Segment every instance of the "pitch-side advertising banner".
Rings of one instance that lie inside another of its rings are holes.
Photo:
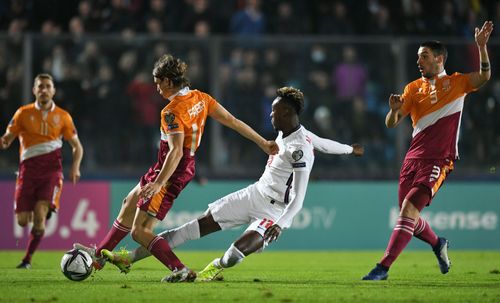
[[[270,246],[269,249],[385,249],[399,212],[397,201],[397,182],[310,182],[303,208],[296,217],[291,229],[284,231],[278,242]],[[438,235],[448,238],[454,249],[500,249],[500,184],[496,182],[487,183],[479,182],[447,182],[436,195],[431,206],[425,209],[422,214]],[[214,182],[202,186],[193,182],[182,192],[164,221],[159,224],[156,232],[177,227],[202,214],[206,209],[208,204],[227,194],[251,184],[250,182]],[[226,249],[245,230],[246,226],[233,230],[221,231],[181,246],[188,249]],[[118,213],[123,198],[136,183],[132,182],[113,182],[112,187],[112,205],[110,223]],[[414,238],[409,245],[410,248],[429,249],[422,241]],[[135,243],[129,237],[119,246],[136,247]]]
[[[80,182],[75,185],[66,181],[63,186],[59,211],[47,221],[45,235],[40,245],[40,249],[71,249],[73,242],[90,243],[95,243],[104,237],[108,229],[110,203],[109,182]],[[31,224],[23,229],[17,225],[14,212],[14,182],[0,182],[0,217],[2,228],[0,235],[0,249],[25,249],[30,236]]]

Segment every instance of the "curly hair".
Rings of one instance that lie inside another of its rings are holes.
[[[277,90],[277,96],[282,98],[281,99],[283,100],[293,108],[294,108],[297,114],[297,115],[301,114],[304,108],[304,96],[302,92],[298,89],[293,87],[283,87],[278,89]]]
[[[153,76],[162,80],[166,78],[172,81],[173,85],[177,87],[181,87],[190,86],[189,81],[186,76],[187,68],[187,64],[180,59],[176,58],[169,54],[165,54],[156,61],[152,72]]]

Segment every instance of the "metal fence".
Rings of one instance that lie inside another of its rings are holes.
[[[400,93],[406,83],[420,76],[416,67],[418,44],[427,39],[376,37],[310,37],[268,36],[248,38],[217,36],[201,39],[190,36],[137,36],[126,33],[122,35],[72,36],[46,36],[35,34],[19,36],[0,36],[0,127],[4,128],[19,105],[32,102],[31,88],[34,75],[41,72],[51,73],[56,81],[56,103],[69,111],[73,116],[86,152],[82,169],[84,177],[138,177],[154,161],[159,137],[159,112],[166,104],[156,92],[151,73],[153,64],[160,55],[168,52],[185,60],[189,66],[189,77],[194,88],[208,92],[230,111],[267,138],[275,137],[269,115],[276,88],[287,85],[299,87],[306,95],[306,109],[301,118],[302,124],[319,135],[345,143],[361,142],[366,148],[366,155],[361,159],[317,154],[313,178],[357,179],[392,178],[396,176],[411,136],[410,123],[395,129],[387,129],[384,124],[389,93]],[[467,97],[462,124],[461,159],[454,175],[463,178],[497,178],[496,168],[500,162],[500,80],[494,77],[500,68],[495,56],[500,53],[500,40],[489,44],[494,76],[481,90]],[[208,126],[197,154],[200,176],[231,178],[248,178],[258,176],[264,168],[266,157],[253,143],[212,121]],[[446,65],[447,72],[469,72],[477,69],[478,55],[473,41],[459,40],[442,40],[448,46],[449,58]],[[6,176],[17,168],[17,151],[13,148],[0,154],[0,174]],[[65,150],[66,160],[70,158],[69,150]]]

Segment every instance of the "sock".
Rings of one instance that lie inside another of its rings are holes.
[[[171,249],[166,240],[159,236],[157,236],[152,240],[148,246],[148,250],[161,262],[172,271],[179,270],[185,267],[183,263],[182,263]]]
[[[32,262],[31,261],[32,256],[38,247],[42,239],[44,234],[44,230],[37,230],[33,228],[32,227],[29,243],[26,250],[26,253],[22,261],[28,263]]]
[[[125,236],[130,232],[131,228],[127,227],[123,225],[117,220],[115,220],[111,229],[100,243],[96,250],[96,256],[100,256],[100,253],[102,249],[106,249],[112,251]]]
[[[175,229],[163,231],[157,236],[160,236],[166,240],[171,249],[173,249],[181,245],[189,240],[194,240],[200,238],[199,224],[197,219],[189,222]],[[152,255],[146,248],[141,246],[134,250],[130,252],[129,257],[131,258],[132,262],[136,262]]]
[[[219,261],[219,263],[222,268],[226,268],[231,267],[241,262],[245,257],[243,253],[237,248],[232,244],[229,249],[225,252],[223,256]]]
[[[380,264],[388,268],[389,268],[396,259],[407,245],[410,241],[413,235],[414,231],[415,221],[410,218],[400,216],[398,219],[390,238],[389,243],[387,247],[385,255],[380,262]]]
[[[223,268],[220,262],[221,262],[221,258],[216,258],[218,259],[215,259],[212,263],[214,266],[220,269]]]
[[[169,242],[168,243],[172,249],[181,245],[187,241],[191,240],[195,240],[200,238],[200,231],[199,224],[197,218],[177,228],[160,233],[159,236],[163,236],[162,237]]]
[[[414,235],[414,236],[427,243],[431,245],[431,247],[435,247],[438,243],[438,237],[427,222],[423,219],[420,216],[419,219],[415,226]]]

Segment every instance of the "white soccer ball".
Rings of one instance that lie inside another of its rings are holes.
[[[93,262],[91,257],[87,252],[78,249],[74,249],[69,251],[64,254],[61,260],[61,269],[64,275],[69,279],[73,281],[82,281],[88,277],[92,272],[93,268],[92,264]]]

